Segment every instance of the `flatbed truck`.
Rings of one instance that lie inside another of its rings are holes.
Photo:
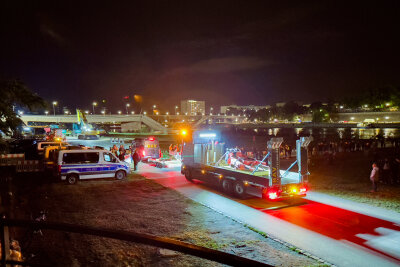
[[[268,152],[261,161],[253,161],[251,166],[241,163],[235,165],[228,160],[233,154],[240,151],[237,149],[225,149],[220,133],[218,131],[206,130],[193,132],[192,142],[183,143],[181,173],[185,175],[186,179],[190,181],[199,180],[209,184],[213,184],[217,186],[224,192],[228,194],[234,194],[236,197],[243,198],[250,194],[271,200],[286,198],[306,197],[308,176],[307,155],[307,148],[313,137],[303,137],[296,141],[296,159],[287,170],[280,170],[280,146],[283,142],[283,138],[271,138],[267,144]],[[297,164],[298,171],[293,173],[289,170]]]

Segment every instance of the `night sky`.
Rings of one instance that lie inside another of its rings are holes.
[[[33,90],[49,101],[58,100],[62,106],[89,108],[93,100],[107,99],[114,110],[123,108],[122,99],[124,95],[143,94],[145,106],[157,104],[170,110],[183,99],[205,100],[207,105],[238,104],[270,104],[274,102],[293,100],[304,102],[337,98],[347,94],[356,94],[367,88],[389,84],[400,86],[400,1],[178,1],[33,1],[3,0],[1,4],[0,73],[21,78]]]

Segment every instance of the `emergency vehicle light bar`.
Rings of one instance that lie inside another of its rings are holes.
[[[214,137],[215,139],[216,135],[215,133],[203,133],[198,135],[200,136],[198,137],[205,138],[210,138]]]

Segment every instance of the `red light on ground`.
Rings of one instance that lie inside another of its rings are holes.
[[[272,192],[268,193],[269,200],[270,198],[272,200],[277,198],[277,193],[275,192]]]

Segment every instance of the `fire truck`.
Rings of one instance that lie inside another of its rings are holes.
[[[232,194],[239,198],[243,198],[248,195],[260,196],[266,199],[273,200],[285,198],[305,197],[308,189],[307,184],[309,174],[307,163],[307,150],[308,146],[312,140],[312,137],[303,137],[296,141],[296,159],[287,170],[280,170],[280,147],[283,142],[283,138],[271,138],[267,143],[267,152],[262,160],[258,160],[246,157],[239,148],[225,148],[220,132],[211,130],[202,130],[193,132],[192,141],[183,143],[181,173],[185,175],[186,179],[190,181],[199,180],[209,184],[213,184],[217,186],[224,192],[228,194]],[[289,171],[297,164],[297,172]]]

